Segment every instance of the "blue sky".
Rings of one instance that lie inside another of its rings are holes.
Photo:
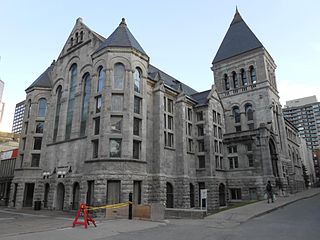
[[[106,37],[110,35],[125,16],[128,27],[150,58],[150,63],[197,90],[201,91],[209,89],[213,83],[213,74],[210,68],[213,59],[232,20],[237,6],[242,17],[274,59],[277,65],[276,76],[282,105],[288,100],[312,95],[316,95],[320,102],[320,87],[318,70],[320,66],[320,33],[319,29],[320,17],[320,0],[273,0],[263,1],[241,0],[224,0],[172,1],[167,0],[157,1],[138,0],[134,1],[125,0],[119,1],[85,0],[31,0],[27,1],[9,0],[0,0],[0,54],[1,58],[0,67],[0,78],[6,83],[2,100],[6,103],[4,120],[0,127],[0,131],[11,131],[11,127],[15,104],[25,99],[25,89],[51,64],[52,60],[57,58],[78,17],[82,17],[85,24],[93,30]]]

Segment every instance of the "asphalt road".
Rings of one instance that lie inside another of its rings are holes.
[[[99,222],[96,229],[91,225],[87,230],[80,226],[73,228],[71,227],[74,216],[72,214],[40,211],[27,211],[17,213],[0,208],[0,240],[99,240],[199,240],[246,240],[250,239],[255,240],[283,240],[287,239],[294,240],[316,240],[320,239],[320,193],[314,197],[298,201],[294,203],[265,215],[250,220],[242,224],[235,223],[219,224],[212,219],[208,218],[201,220],[188,220],[184,219],[172,220],[167,224],[147,221],[131,220],[110,220]]]
[[[196,221],[188,220],[180,220],[170,221],[171,224],[147,230],[121,234],[105,239],[112,240],[165,240],[212,240],[246,240],[250,239],[255,240],[287,240],[320,240],[320,195],[317,196],[294,203],[263,216],[252,219],[240,225],[227,228],[214,228],[210,226],[210,221],[206,220],[200,220]]]

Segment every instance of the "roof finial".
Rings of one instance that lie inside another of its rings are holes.
[[[118,25],[121,26],[127,26],[125,19],[126,18],[122,18],[122,20],[120,24]]]
[[[238,22],[242,21],[242,18],[238,10],[237,6],[236,5],[236,10],[233,21],[232,22],[230,25],[231,25]]]

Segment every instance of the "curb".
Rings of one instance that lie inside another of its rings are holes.
[[[245,221],[247,221],[254,218],[262,216],[274,211],[279,210],[277,209],[282,208],[289,205],[301,200],[302,200],[314,197],[315,196],[320,194],[320,192],[315,193],[308,196],[306,196],[296,199],[293,200],[282,204],[283,205],[276,206],[275,208],[267,210],[267,211],[260,213],[254,215],[250,217]]]

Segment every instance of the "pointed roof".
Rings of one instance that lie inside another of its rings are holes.
[[[147,55],[138,42],[134,37],[128,28],[124,18],[123,17],[121,22],[114,32],[105,40],[97,50],[96,52],[107,47],[130,47],[135,49],[146,55]]]
[[[262,43],[258,39],[245,22],[242,18],[237,9],[236,8],[236,12],[228,30],[222,42],[214,59],[212,63],[215,63],[232,57],[240,54],[254,49],[263,47]]]
[[[54,61],[38,78],[24,91],[27,91],[33,88],[37,87],[46,88],[50,88],[52,87],[51,80],[51,73],[54,66]]]

